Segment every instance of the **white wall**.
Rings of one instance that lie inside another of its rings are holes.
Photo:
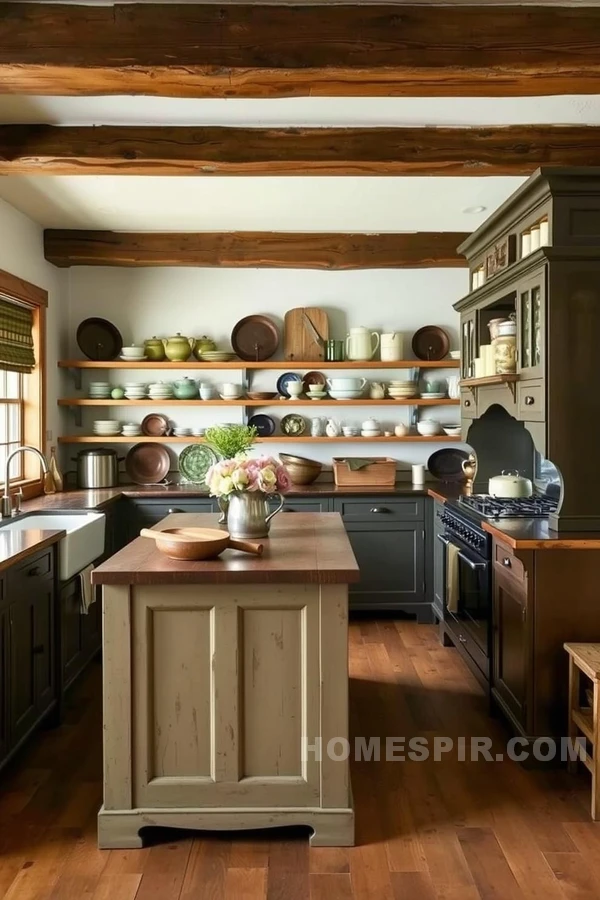
[[[0,268],[32,283],[48,292],[47,333],[47,432],[52,435],[47,442],[46,452],[59,433],[62,427],[56,401],[59,395],[60,380],[56,362],[67,348],[61,336],[67,317],[67,296],[68,274],[45,261],[43,253],[43,228],[4,201],[0,200]]]
[[[376,330],[401,330],[407,334],[405,355],[411,357],[410,340],[414,331],[425,324],[437,324],[449,330],[453,347],[458,347],[457,316],[451,305],[468,290],[466,269],[374,270],[344,272],[262,269],[129,268],[71,268],[68,328],[71,354],[80,355],[74,339],[78,323],[91,314],[106,317],[118,326],[126,343],[140,342],[153,335],[166,336],[179,332],[196,337],[206,333],[224,347],[229,347],[231,330],[240,317],[256,312],[272,316],[280,327],[287,308],[315,305],[325,307],[329,315],[331,336],[344,337],[349,326],[362,324]],[[401,466],[426,461],[438,444],[354,445],[333,442],[328,445],[298,444],[298,452],[326,461],[337,454],[364,452],[397,457]],[[165,410],[176,423],[206,425],[216,421],[241,421],[241,408],[184,408]],[[396,421],[407,421],[407,411],[383,415],[378,407],[346,408],[338,408],[336,418],[345,422],[359,422],[373,413],[390,429]],[[127,421],[140,421],[147,409],[112,409],[112,416]],[[438,407],[426,413],[446,422],[458,420],[458,408]],[[196,377],[216,383],[235,380],[235,372],[195,373]],[[256,374],[255,386],[274,390],[277,373],[264,371]],[[147,372],[127,372],[127,380],[151,380]],[[308,418],[316,413],[314,402],[297,407]],[[100,416],[86,410],[83,431],[91,431],[91,420]],[[284,412],[273,407],[257,410],[280,417]],[[386,373],[365,370],[365,374],[381,380]],[[335,408],[320,408],[319,415],[336,414]],[[274,452],[285,449],[285,444],[265,446]],[[119,384],[119,373],[113,372],[112,382]],[[282,362],[282,371],[294,368]],[[99,379],[98,371],[87,378]]]

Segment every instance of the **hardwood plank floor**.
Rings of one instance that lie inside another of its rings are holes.
[[[60,729],[40,733],[0,777],[0,900],[266,900],[585,900],[600,899],[600,824],[589,821],[589,777],[584,771],[574,778],[562,770],[526,769],[511,761],[459,760],[455,751],[419,762],[386,759],[385,738],[427,737],[431,747],[436,737],[492,737],[492,754],[503,751],[509,734],[500,719],[489,717],[486,697],[453,648],[440,647],[435,627],[387,619],[350,624],[351,735],[381,738],[381,759],[352,761],[358,844],[353,848],[309,848],[306,834],[301,830],[201,835],[160,830],[149,833],[149,846],[139,851],[99,851],[96,846],[96,813],[101,801],[101,671],[97,664],[68,699],[66,721]]]

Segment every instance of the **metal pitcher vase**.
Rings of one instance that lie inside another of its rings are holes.
[[[232,492],[227,498],[227,505],[224,509],[223,498],[219,498],[219,505],[227,517],[227,530],[234,539],[251,539],[267,537],[269,533],[270,521],[282,508],[284,504],[284,497],[278,492],[268,495],[260,491],[254,492]],[[280,502],[276,509],[269,513],[268,501],[270,497],[278,498]]]

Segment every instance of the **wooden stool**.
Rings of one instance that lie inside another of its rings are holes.
[[[587,754],[581,757],[585,765],[592,774],[591,818],[595,821],[600,818],[600,695],[599,687],[600,671],[600,643],[565,643],[564,648],[569,655],[568,735],[573,741],[580,731],[592,744],[593,758]],[[593,686],[593,698],[591,707],[580,707],[580,677],[582,671],[591,681]],[[568,771],[575,772],[577,768],[577,759],[568,759]]]

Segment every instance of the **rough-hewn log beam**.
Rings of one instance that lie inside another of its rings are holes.
[[[527,175],[540,165],[580,166],[600,164],[600,127],[550,125],[473,128],[303,128],[149,127],[132,126],[60,127],[45,125],[0,125],[0,174],[42,174],[261,175]]]
[[[44,234],[45,258],[58,266],[168,266],[308,268],[333,270],[375,268],[465,267],[467,261],[455,250],[466,237],[464,233],[388,233],[380,234],[248,232],[200,233],[119,233],[107,231],[46,230]]]
[[[42,94],[142,94],[197,97],[322,95],[437,96],[475,95],[504,96],[600,92],[600,8],[574,6],[566,0],[564,7],[498,6],[483,2],[478,6],[366,5],[145,4],[82,6],[15,2],[0,4],[0,92]]]

